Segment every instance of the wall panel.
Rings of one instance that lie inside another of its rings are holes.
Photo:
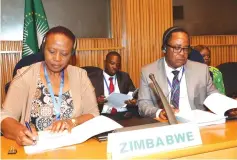
[[[106,54],[110,51],[115,50],[121,53],[122,57],[122,70],[128,72],[137,87],[139,87],[140,71],[142,66],[152,62],[163,56],[161,49],[163,32],[169,27],[173,25],[172,16],[172,0],[111,0],[111,16],[112,38],[106,39],[107,38],[78,39],[78,43],[77,52],[75,60],[77,66],[84,66],[91,65],[103,68],[103,62]],[[237,61],[237,35],[219,36],[212,35],[214,36],[197,36],[191,37],[191,45],[194,46],[200,44],[204,44],[210,47],[212,54],[211,58],[212,62],[211,65],[216,66],[222,63],[231,61],[232,62]],[[20,41],[14,42],[8,42],[1,42],[1,50],[2,68],[1,83],[2,87],[1,92],[3,99],[5,95],[4,90],[5,83],[11,80],[13,68],[20,58],[20,53],[22,45]]]
[[[194,46],[198,45],[199,44],[205,45],[209,47],[211,51],[211,64],[212,66],[216,66],[222,63],[229,62],[236,62],[237,60],[237,39],[237,35],[218,35],[216,36],[195,36],[191,37],[191,45]]]
[[[85,66],[90,65],[97,66],[103,68],[103,64],[105,55],[110,51],[114,50],[119,52],[122,56],[122,70],[127,71],[127,54],[124,54],[124,48],[122,45],[122,8],[122,4],[120,0],[111,0],[111,16],[112,38],[84,38],[78,39],[77,53],[75,58],[76,64],[74,65],[81,66]],[[2,69],[1,67],[2,74],[0,78],[2,79],[1,84],[2,87],[1,90],[2,101],[5,96],[4,87],[7,82],[11,81],[12,73],[13,69],[15,65],[19,60],[21,56],[22,41],[1,41],[1,51],[0,55],[2,59]]]
[[[166,28],[172,26],[172,0],[124,0],[125,11],[126,15],[125,17],[126,35],[126,45],[125,49],[128,54],[128,70],[136,86],[140,85],[139,84],[140,70],[143,65],[150,63],[164,55],[161,52],[162,34]]]

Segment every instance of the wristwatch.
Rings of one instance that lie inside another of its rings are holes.
[[[75,128],[77,126],[76,121],[76,119],[74,118],[72,118],[71,121],[73,124]]]

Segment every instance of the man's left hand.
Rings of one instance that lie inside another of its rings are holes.
[[[126,100],[124,103],[128,105],[136,105],[137,101],[136,99],[129,99],[131,100]]]

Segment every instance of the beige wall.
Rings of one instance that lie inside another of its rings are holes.
[[[174,25],[180,26],[185,28],[190,34],[191,35],[210,35],[217,34],[221,35],[226,34],[237,34],[237,23],[236,19],[237,11],[237,1],[235,0],[173,0],[173,5],[176,6],[183,6],[183,19],[181,20],[176,20],[174,21]]]

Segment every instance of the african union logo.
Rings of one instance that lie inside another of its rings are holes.
[[[46,17],[42,14],[37,13],[33,12],[30,12],[25,15],[24,27],[23,38],[23,50],[22,55],[25,56],[32,54],[38,51],[38,48],[41,43],[42,39],[44,35],[48,30],[49,29]]]

